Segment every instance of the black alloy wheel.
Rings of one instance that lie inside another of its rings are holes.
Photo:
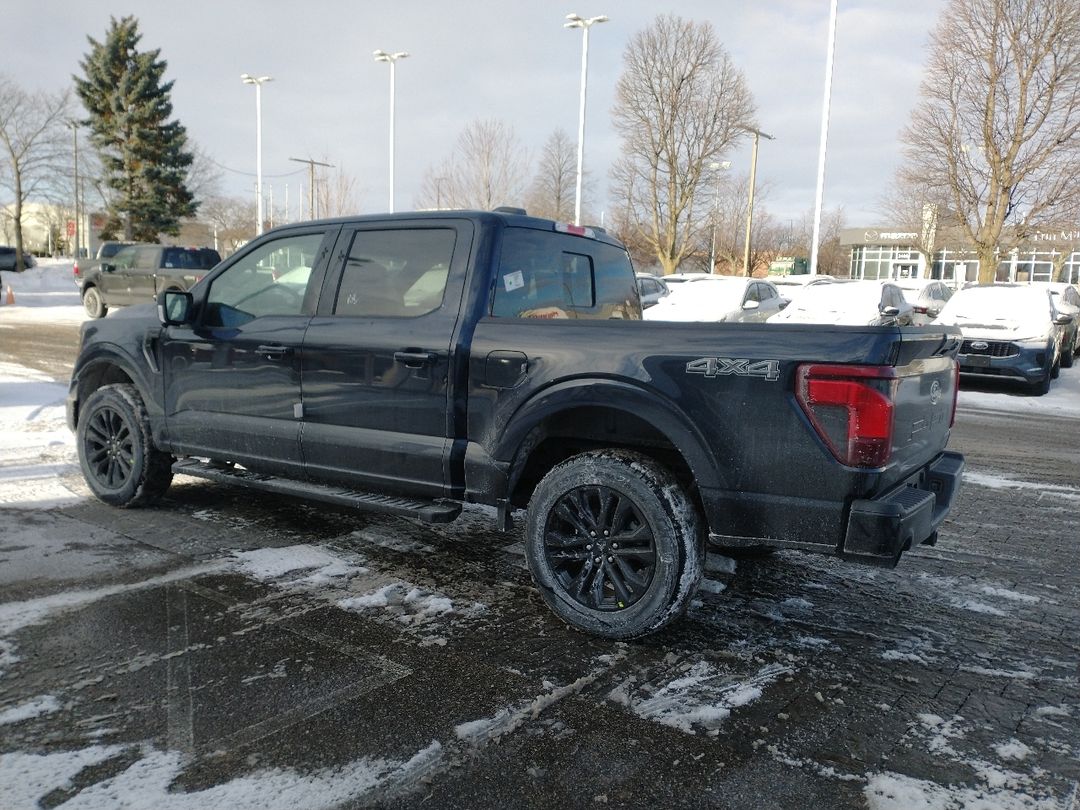
[[[156,448],[153,443],[146,408],[137,388],[129,383],[118,383],[104,386],[90,394],[80,409],[77,427],[77,446],[81,469],[88,485],[96,497],[106,503],[123,508],[145,505],[158,500],[169,488],[172,478],[172,456]]]
[[[657,631],[683,614],[698,586],[704,554],[704,528],[697,505],[672,471],[646,455],[631,450],[612,448],[581,453],[556,465],[539,481],[530,498],[525,534],[525,556],[541,597],[558,617],[575,628],[609,639],[631,639]]]
[[[135,449],[132,431],[123,413],[113,407],[101,406],[89,416],[83,447],[89,472],[102,487],[114,490],[120,489],[130,480],[135,461]]]
[[[576,487],[563,495],[549,514],[543,540],[545,558],[553,574],[571,598],[586,608],[602,611],[622,610],[636,603],[647,592],[655,570],[656,546],[650,526],[632,500],[615,489],[601,485]]]

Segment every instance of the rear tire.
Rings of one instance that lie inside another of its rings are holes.
[[[1071,348],[1063,352],[1061,356],[1060,365],[1061,368],[1071,368],[1074,363],[1074,355]]]
[[[704,543],[697,509],[672,473],[645,455],[622,450],[600,450],[575,456],[553,468],[538,484],[529,506],[525,541],[527,562],[543,599],[557,616],[578,629],[610,639],[628,639],[654,632],[684,614],[701,578]]]
[[[172,479],[172,456],[155,448],[152,442],[146,409],[138,390],[132,384],[114,384],[102,387],[89,396],[79,415],[77,430],[77,449],[84,478],[96,497],[106,503],[123,508],[147,505],[157,500],[167,491]]]
[[[89,317],[97,319],[104,317],[108,313],[108,308],[99,290],[95,287],[88,287],[83,293],[83,304],[86,312]]]

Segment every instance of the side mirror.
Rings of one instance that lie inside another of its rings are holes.
[[[760,306],[760,302],[751,300],[752,301],[747,301],[742,305],[742,309],[745,310],[750,311],[758,309]]]
[[[1053,322],[1057,325],[1067,325],[1073,322],[1073,316],[1068,314],[1063,313],[1059,313],[1053,318]]]
[[[900,309],[895,306],[885,306],[880,308],[880,312],[882,316],[889,317],[897,317],[900,313]]]
[[[164,290],[158,297],[158,315],[160,323],[164,326],[179,325],[186,325],[191,323],[193,310],[193,298],[190,292],[175,290]]]
[[[115,265],[111,263],[106,263],[102,262],[100,266],[101,272],[111,273],[115,271]]]
[[[785,298],[781,296],[779,305],[779,309],[783,310],[791,303],[790,299]]]

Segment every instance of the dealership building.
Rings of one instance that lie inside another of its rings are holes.
[[[940,245],[929,268],[927,258],[918,248],[919,234],[895,230],[868,228],[842,230],[840,236],[841,246],[849,251],[849,277],[859,279],[929,277],[943,280],[956,286],[978,279],[978,258],[958,229],[951,229],[938,240]],[[1018,248],[1001,255],[997,272],[997,281],[1061,281],[1073,283],[1080,281],[1080,228],[1035,233]]]

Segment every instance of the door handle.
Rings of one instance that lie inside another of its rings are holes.
[[[408,368],[420,368],[425,366],[434,364],[437,358],[436,352],[427,351],[406,351],[396,351],[393,356],[395,361],[404,365]]]
[[[292,353],[292,348],[278,345],[261,345],[256,348],[256,353],[265,359],[270,360],[280,360],[288,356]]]

